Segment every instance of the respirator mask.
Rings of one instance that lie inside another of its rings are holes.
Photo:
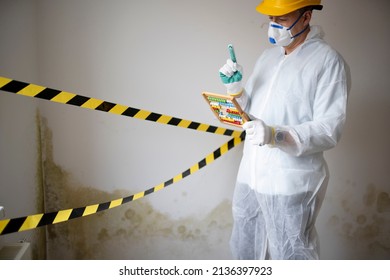
[[[294,27],[304,14],[303,12],[298,18],[290,27],[286,27],[275,22],[270,22],[269,25],[268,34],[270,43],[274,45],[285,47],[290,45],[294,40],[294,39],[300,35],[304,32],[305,32],[309,25],[308,25],[300,32],[293,36],[291,32],[292,28]]]

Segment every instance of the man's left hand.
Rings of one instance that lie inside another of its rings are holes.
[[[255,120],[253,121],[245,122],[243,126],[243,128],[246,132],[246,139],[250,141],[253,145],[258,145],[262,146],[271,143],[272,133],[272,129],[271,127],[266,125],[262,120]]]

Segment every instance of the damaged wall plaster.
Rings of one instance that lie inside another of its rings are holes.
[[[47,259],[227,259],[231,258],[228,244],[232,225],[231,210],[231,202],[226,200],[221,203],[203,219],[192,216],[175,220],[154,208],[147,197],[122,206],[90,216],[47,227]],[[371,184],[366,187],[365,193],[361,196],[353,195],[359,193],[357,183],[348,181],[343,195],[338,198],[341,211],[330,217],[327,223],[346,241],[345,247],[355,248],[355,259],[388,259],[390,255],[390,202],[389,193],[384,189]],[[108,201],[129,195],[129,191],[119,189],[112,192],[107,192],[96,189],[91,186],[82,186],[73,179],[71,174],[54,162],[53,155],[52,132],[47,126],[47,121],[42,118],[40,132],[42,144],[43,164],[43,183],[45,191],[45,202],[46,212],[89,205]],[[186,194],[182,193],[183,197],[187,199]]]
[[[47,251],[48,259],[231,259],[228,243],[232,226],[231,209],[231,202],[226,200],[222,202],[204,218],[190,217],[175,220],[153,208],[147,197],[125,205],[89,216],[54,225],[47,226]],[[129,195],[128,191],[118,190],[110,193],[95,189],[90,186],[82,186],[73,180],[71,175],[54,162],[53,157],[52,132],[47,126],[47,122],[43,118],[41,130],[42,134],[43,166],[46,212],[89,205],[108,201]],[[221,250],[216,248],[226,248]]]
[[[355,249],[354,258],[359,259],[390,259],[390,201],[389,192],[384,188],[379,187],[374,184],[365,185],[365,191],[361,197],[357,196],[359,186],[354,182],[348,181],[344,195],[340,199],[340,206],[342,211],[330,217],[328,221],[328,225],[334,228],[343,239]]]
[[[45,209],[44,202],[44,184],[43,167],[42,140],[45,138],[42,138],[41,121],[41,116],[38,107],[35,114],[36,132],[36,140],[37,150],[35,183],[36,185],[35,206],[37,213],[44,213]],[[47,259],[46,250],[46,228],[39,228],[33,231],[32,244],[33,247],[32,252],[32,259]]]

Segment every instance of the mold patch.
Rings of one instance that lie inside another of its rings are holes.
[[[223,201],[204,218],[191,217],[175,220],[153,208],[146,197],[121,206],[89,216],[68,221],[63,223],[47,226],[47,249],[48,259],[230,259],[229,240],[232,226],[231,205],[230,201]],[[111,193],[80,185],[72,179],[72,176],[53,161],[52,133],[43,120],[42,134],[45,140],[42,146],[44,156],[43,160],[45,199],[46,212],[84,206],[108,201],[129,195],[130,190],[118,190]]]
[[[378,194],[377,201],[377,212],[380,213],[390,212],[390,197],[388,193],[382,192]]]
[[[345,212],[340,214],[331,216],[328,221],[328,225],[335,227],[343,238],[353,247],[355,259],[390,259],[390,201],[389,192],[372,184],[366,186],[365,191],[360,199],[356,195],[356,184],[351,187],[349,183],[346,193],[340,199],[340,207]]]
[[[43,178],[42,155],[42,144],[41,121],[41,117],[39,109],[36,109],[35,116],[36,143],[36,162],[35,183],[36,187],[35,188],[35,209],[36,213],[44,213],[44,191]],[[46,232],[45,228],[38,228],[30,232],[31,240],[32,248],[32,259],[37,260],[47,259],[46,252]]]

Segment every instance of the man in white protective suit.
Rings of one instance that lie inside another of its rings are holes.
[[[270,20],[268,34],[270,43],[275,46],[264,51],[255,64],[254,71],[243,88],[242,81],[242,67],[230,59],[220,70],[220,76],[227,89],[227,93],[234,96],[251,119],[243,125],[246,135],[243,155],[239,169],[233,200],[233,210],[234,224],[231,239],[231,249],[234,257],[238,259],[319,259],[319,247],[315,224],[316,219],[324,198],[329,178],[327,165],[324,159],[323,152],[336,146],[341,136],[346,117],[347,95],[347,76],[346,65],[340,55],[323,40],[320,26],[310,26],[313,10],[322,10],[321,0],[264,0],[257,6],[257,11],[268,16]]]

